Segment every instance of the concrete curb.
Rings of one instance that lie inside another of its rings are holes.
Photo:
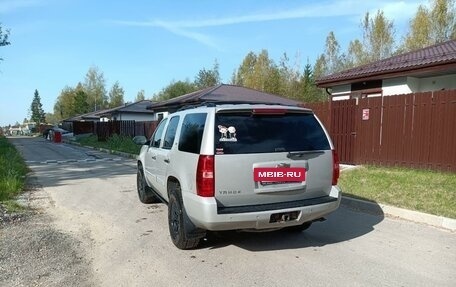
[[[361,200],[343,196],[341,204],[348,207],[368,213],[378,215],[382,215],[382,214],[400,218],[411,221],[415,222],[422,223],[436,227],[446,229],[456,233],[456,219],[448,218],[406,209],[391,206],[379,203],[377,203]]]

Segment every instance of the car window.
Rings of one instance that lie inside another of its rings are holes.
[[[164,127],[167,121],[167,119],[163,119],[157,127],[151,139],[151,143],[150,146],[158,148],[160,145],[163,133]]]
[[[205,113],[193,113],[191,114],[187,114],[184,118],[182,125],[180,136],[178,149],[181,151],[193,153],[198,154],[200,153],[201,143],[205,125],[207,114]]]
[[[225,112],[216,114],[215,135],[215,154],[229,154],[262,153],[323,150],[330,150],[329,142],[321,126],[313,114],[309,113],[289,112],[282,115],[258,115],[252,116],[252,113],[232,112]]]
[[[175,135],[177,130],[177,128],[179,121],[179,116],[175,116],[170,119],[165,135],[164,139],[163,148],[166,149],[171,149],[175,139]]]

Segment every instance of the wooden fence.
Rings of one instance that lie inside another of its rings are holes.
[[[342,162],[358,164],[371,164],[391,166],[400,166],[440,170],[456,172],[456,89],[447,91],[441,91],[382,97],[374,97],[355,100],[334,101],[330,103],[321,103],[305,105],[314,110],[329,131]]]
[[[115,134],[123,136],[133,137],[142,135],[150,138],[154,131],[158,123],[157,121],[140,121],[140,122],[132,120],[133,121],[120,121],[98,122],[86,121],[88,122],[73,122],[72,127],[74,135],[76,135],[88,133],[92,133],[97,135],[99,141],[104,141],[108,138]]]

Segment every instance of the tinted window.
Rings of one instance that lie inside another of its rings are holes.
[[[331,149],[329,143],[323,130],[313,114],[305,113],[289,113],[282,115],[258,115],[252,116],[251,113],[241,113],[219,113],[216,115],[215,136],[215,154],[267,153],[278,152],[325,150]]]
[[[164,139],[163,148],[166,149],[171,149],[175,139],[175,135],[177,130],[177,128],[179,121],[179,116],[175,116],[170,119],[166,132]]]
[[[179,141],[179,150],[187,152],[199,154],[200,152],[202,138],[207,114],[205,113],[197,113],[193,114],[187,114],[183,120],[182,129]]]
[[[165,119],[164,121],[163,119],[157,127],[152,137],[151,142],[151,146],[153,147],[157,147],[157,149],[160,145],[161,140],[165,124],[166,124],[167,120]]]

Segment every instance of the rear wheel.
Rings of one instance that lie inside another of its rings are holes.
[[[286,228],[287,231],[294,232],[301,232],[307,230],[312,224],[311,220],[310,222],[306,222],[300,225],[292,226]]]
[[[138,166],[137,175],[137,189],[139,198],[142,203],[146,203],[146,204],[150,203],[154,203],[159,202],[157,198],[153,193],[152,189],[147,185],[142,168],[142,166]]]
[[[180,249],[191,249],[197,247],[200,241],[204,234],[197,234],[192,236],[188,230],[193,224],[189,220],[185,212],[185,208],[183,206],[182,200],[180,192],[180,186],[176,183],[171,183],[171,187],[169,192],[168,213],[169,232],[170,232],[171,239],[174,245]]]

